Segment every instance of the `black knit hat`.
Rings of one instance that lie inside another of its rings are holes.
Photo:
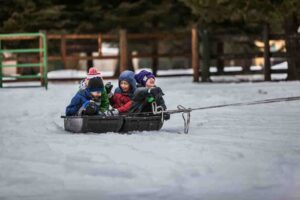
[[[103,78],[97,77],[90,79],[88,83],[88,86],[87,87],[90,92],[96,92],[94,91],[103,92],[104,86],[102,79]]]

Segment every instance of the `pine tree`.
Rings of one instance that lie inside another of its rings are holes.
[[[235,31],[241,31],[247,33],[261,31],[264,24],[269,24],[273,31],[285,33],[288,36],[290,36],[297,33],[300,23],[300,0],[263,0],[265,1],[257,0],[246,1],[234,0],[182,0],[185,4],[191,8],[193,12],[197,17],[198,23],[203,27],[207,29],[231,29],[232,26]],[[285,37],[286,43],[287,54],[292,56],[288,58],[288,64],[289,68],[288,73],[288,79],[292,80],[297,78],[300,79],[300,60],[297,56],[297,54],[300,50],[300,44],[299,40],[291,40],[290,37]]]

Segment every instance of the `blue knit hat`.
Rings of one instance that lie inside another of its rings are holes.
[[[134,77],[137,83],[143,85],[141,86],[145,86],[148,79],[152,78],[155,79],[154,73],[153,75],[151,72],[144,70],[140,71],[138,74],[137,73]]]

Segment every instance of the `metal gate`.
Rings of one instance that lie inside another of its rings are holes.
[[[47,42],[46,35],[40,32],[38,33],[27,33],[5,34],[0,34],[0,88],[2,88],[4,82],[9,79],[22,82],[22,80],[39,80],[42,86],[47,89],[48,85],[47,74]],[[4,64],[3,62],[5,59],[5,53],[20,54],[24,54],[28,53],[33,54],[38,54],[39,62],[31,63],[22,63],[18,64],[18,60],[16,64]],[[3,47],[3,41],[10,41],[31,40],[35,40],[38,39],[39,48],[15,49],[8,49]],[[25,68],[39,68],[39,74],[35,75],[24,75],[8,76],[3,73],[3,68],[10,68],[8,67]]]

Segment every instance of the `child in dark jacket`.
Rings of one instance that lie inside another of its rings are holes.
[[[121,73],[119,77],[119,87],[115,89],[114,94],[111,96],[110,101],[111,106],[115,109],[112,114],[126,113],[128,112],[132,105],[132,100],[134,93],[136,89],[136,81],[134,78],[134,72],[127,70]]]
[[[161,88],[156,86],[155,83],[155,77],[151,72],[144,70],[142,70],[142,71],[135,75],[136,82],[140,85],[139,86],[135,93],[133,98],[133,102],[132,106],[130,110],[132,112],[151,112],[152,110],[152,103],[156,102],[156,105],[160,107],[164,110],[168,109],[167,108],[165,104],[165,102],[163,98],[164,93],[162,92]]]
[[[109,104],[101,104],[101,98],[105,98],[101,95],[105,89],[104,88],[103,82],[101,78],[100,77],[96,77],[91,79],[90,79],[88,83],[87,88],[79,91],[76,94],[72,99],[70,104],[67,106],[66,110],[66,114],[67,116],[80,115],[95,115],[99,113],[100,112],[104,112],[108,110]]]
[[[80,84],[79,89],[82,90],[86,89],[88,86],[89,81],[90,79],[98,77],[102,79],[102,81],[103,81],[101,73],[94,67],[93,67],[91,68],[90,68],[86,78],[81,81]],[[102,107],[108,107],[109,105],[108,95],[105,89],[101,92],[101,103]]]

